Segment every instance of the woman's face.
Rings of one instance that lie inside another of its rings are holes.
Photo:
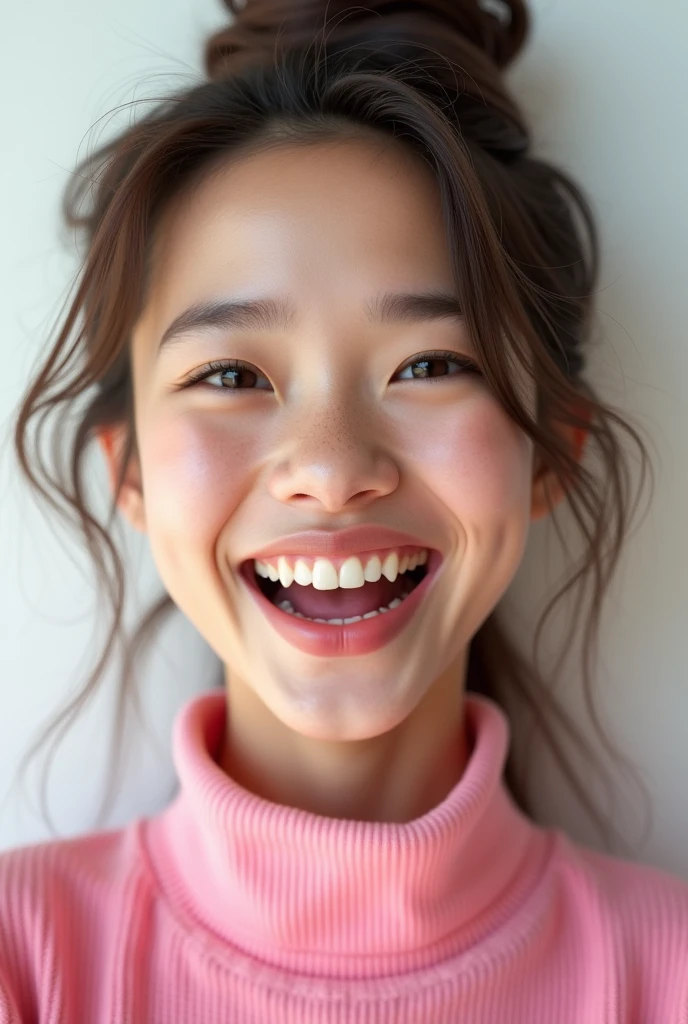
[[[367,310],[382,293],[454,291],[437,187],[428,167],[394,143],[370,139],[306,146],[284,145],[223,164],[172,205],[158,228],[149,301],[134,333],[132,354],[143,517],[155,562],[169,594],[226,664],[228,678],[249,687],[278,718],[298,733],[332,739],[361,739],[382,733],[405,719],[441,677],[462,664],[469,641],[504,593],[523,555],[531,514],[532,444],[501,408],[480,375],[461,369],[475,351],[459,318],[371,323]],[[337,530],[357,524],[390,525],[441,553],[441,563],[410,621],[391,641],[363,655],[316,655],[294,645],[275,629],[240,574],[241,563],[265,546],[304,529]],[[273,298],[290,311],[284,324],[191,327],[160,348],[164,331],[189,307],[211,300]],[[185,381],[211,361],[230,359],[246,364],[242,375],[216,375],[184,388]],[[433,379],[412,376],[417,361],[436,349],[454,353],[458,363],[434,363]]]

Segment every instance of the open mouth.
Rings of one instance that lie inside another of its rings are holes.
[[[377,581],[366,581],[359,587],[339,587],[323,590],[294,581],[286,587],[280,579],[273,580],[257,571],[256,563],[250,558],[240,565],[239,572],[258,608],[274,630],[292,646],[307,654],[318,657],[364,656],[373,653],[401,636],[415,618],[438,577],[444,557],[439,550],[428,548],[424,557],[413,569],[407,568],[390,581],[384,573]]]
[[[349,589],[340,587],[332,590],[318,590],[311,584],[305,586],[294,582],[287,588],[278,580],[274,581],[257,575],[251,563],[247,570],[254,575],[255,584],[266,599],[274,606],[289,615],[321,624],[336,625],[345,625],[382,615],[398,607],[411,594],[427,575],[429,565],[423,564],[399,574],[393,582],[383,576],[376,582],[365,582],[363,586]]]

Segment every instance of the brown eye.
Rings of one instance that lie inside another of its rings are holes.
[[[479,373],[476,363],[464,356],[454,353],[440,352],[424,353],[415,358],[404,366],[400,372],[401,373],[411,370],[411,376],[400,378],[405,380],[450,377],[460,376],[466,372]],[[459,368],[458,372],[444,371],[449,363]]]
[[[245,390],[267,390],[263,387],[256,387],[256,383],[261,380],[266,382],[270,388],[269,381],[254,367],[235,360],[220,360],[208,364],[199,371],[188,378],[184,386],[210,380],[211,376],[220,378],[220,384],[208,384],[207,386],[216,390],[240,391]]]

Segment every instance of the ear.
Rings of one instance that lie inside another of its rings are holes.
[[[531,519],[536,520],[544,517],[550,513],[565,496],[566,489],[559,478],[540,456],[536,456],[532,488]],[[586,441],[590,430],[584,427],[576,427],[566,424],[560,424],[556,427],[559,433],[567,443],[576,461],[580,463],[583,455]],[[590,422],[590,412],[586,409],[576,408],[575,414]]]
[[[117,506],[131,525],[141,532],[146,532],[145,511],[139,459],[134,451],[130,457],[117,501]],[[123,424],[110,427],[97,429],[95,433],[105,457],[111,491],[114,495],[126,439],[126,429]]]

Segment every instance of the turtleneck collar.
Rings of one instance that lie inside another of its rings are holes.
[[[473,745],[463,775],[444,800],[424,815],[407,823],[381,823],[331,818],[267,801],[238,785],[216,762],[226,725],[227,704],[225,690],[204,692],[187,702],[177,714],[173,734],[173,759],[181,786],[174,800],[161,814],[143,822],[148,859],[162,891],[191,926],[208,928],[216,938],[281,967],[359,977],[419,968],[466,949],[510,916],[536,883],[548,845],[545,833],[515,805],[502,779],[510,738],[509,722],[503,710],[489,698],[469,692],[465,694],[465,715]]]

